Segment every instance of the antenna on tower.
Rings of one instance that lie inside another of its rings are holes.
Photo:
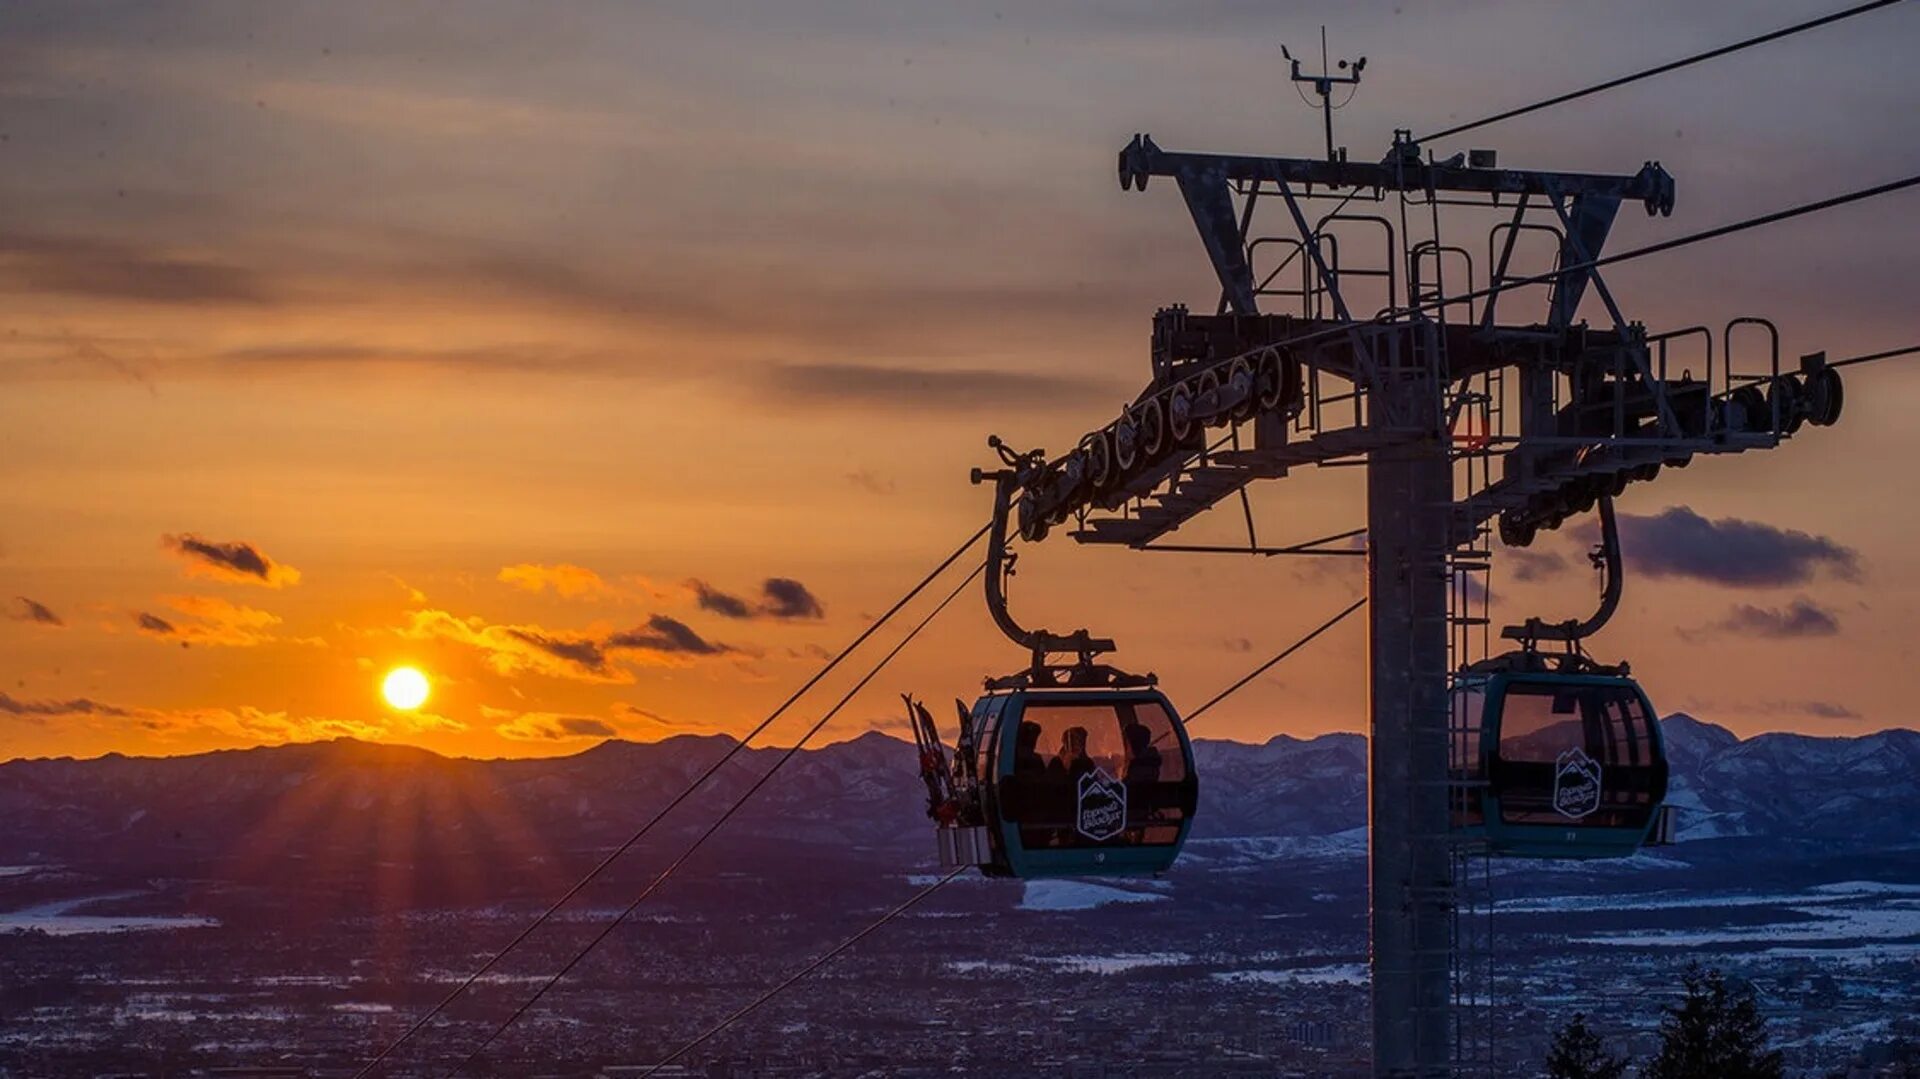
[[[1322,73],[1318,75],[1302,74],[1300,59],[1292,55],[1285,45],[1281,46],[1283,57],[1291,62],[1291,81],[1296,84],[1309,82],[1320,99],[1319,106],[1323,114],[1327,161],[1332,162],[1344,158],[1344,151],[1336,153],[1333,136],[1332,113],[1338,107],[1331,102],[1331,95],[1336,84],[1357,87],[1367,60],[1363,55],[1350,64],[1346,59],[1338,60],[1337,65],[1329,66],[1326,29],[1324,24],[1321,28]],[[1333,74],[1336,69],[1344,74]],[[1346,100],[1351,100],[1352,92]]]

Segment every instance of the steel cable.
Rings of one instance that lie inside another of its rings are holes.
[[[1598,93],[1827,25],[1898,3],[1902,0],[1874,0],[1837,12],[1610,80],[1433,133],[1414,141],[1423,143],[1448,137]]]

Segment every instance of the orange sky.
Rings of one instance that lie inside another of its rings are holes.
[[[1140,129],[1168,147],[1315,154],[1319,121],[1286,88],[1278,43],[1304,44],[1326,20],[1337,48],[1370,55],[1365,85],[1338,122],[1354,153],[1383,151],[1393,129],[1469,117],[1823,10],[1805,3],[1628,5],[1597,24],[1587,4],[1486,4],[1451,12],[1326,4],[1280,14],[1220,4],[1169,16],[1151,7],[772,5],[750,16],[697,5],[568,7],[482,2],[457,8],[357,3],[296,10],[220,4],[107,10],[15,3],[0,21],[0,296],[0,755],[169,753],[352,733],[478,756],[573,752],[599,737],[744,730],[979,523],[988,501],[965,481],[989,432],[1058,450],[1129,398],[1145,375],[1148,317],[1160,303],[1210,303],[1206,265],[1174,190],[1118,191],[1112,154]],[[1737,587],[1686,574],[1630,577],[1624,612],[1594,650],[1631,659],[1658,703],[1735,727],[1853,734],[1912,722],[1920,484],[1901,463],[1920,455],[1920,372],[1893,364],[1857,373],[1844,422],[1763,457],[1705,461],[1623,498],[1622,512],[1649,518],[1672,507],[1809,534],[1851,554],[1786,580]],[[1920,82],[1906,56],[1920,17],[1898,8],[1780,46],[1477,134],[1511,165],[1627,172],[1656,157],[1679,179],[1674,219],[1622,213],[1615,249],[1916,171]],[[1358,560],[1256,562],[1078,548],[1062,537],[1022,556],[1015,604],[1034,623],[1094,626],[1191,703],[1203,699],[1360,593]],[[1906,196],[1620,268],[1608,278],[1632,315],[1660,328],[1765,312],[1781,322],[1788,355],[1820,347],[1840,356],[1914,342],[1915,200]],[[1252,739],[1361,727],[1363,642],[1357,619],[1223,706],[1196,733]],[[835,722],[836,737],[896,722],[898,691],[953,697],[1019,662],[969,596]],[[1359,525],[1361,474],[1333,468],[1255,489],[1262,537],[1295,540]],[[1496,570],[1497,617],[1580,613],[1592,584],[1580,569],[1521,584]],[[436,693],[419,715],[383,708],[378,678],[400,662],[428,671]],[[245,546],[280,572],[218,572],[181,537]],[[821,608],[769,613],[768,579],[799,581]],[[774,732],[791,736],[866,668],[859,661]],[[1182,531],[1186,543],[1239,535],[1228,513]],[[1802,602],[1827,621],[1779,628]]]

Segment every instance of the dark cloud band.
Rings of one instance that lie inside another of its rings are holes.
[[[162,537],[163,546],[181,556],[195,570],[225,579],[276,587],[299,582],[299,571],[282,563],[277,563],[256,545],[242,541],[209,541],[193,533],[175,535],[169,534]]]
[[[643,626],[610,636],[605,643],[606,648],[684,655],[720,655],[735,651],[730,646],[705,639],[684,623],[665,615],[652,615]]]
[[[0,714],[23,717],[44,718],[78,715],[92,715],[114,717],[124,717],[130,714],[127,710],[85,698],[62,700],[22,700],[0,692]]]
[[[796,579],[776,577],[766,579],[762,584],[760,599],[757,603],[719,589],[700,579],[690,579],[686,584],[695,591],[698,605],[703,609],[730,619],[743,620],[759,617],[787,620],[824,618],[824,605],[806,585]]]
[[[18,611],[11,616],[16,620],[55,627],[65,627],[64,620],[47,606],[25,596],[16,596]]]
[[[507,631],[512,637],[551,656],[576,665],[590,672],[603,675],[609,673],[608,662],[603,646],[590,639],[552,635],[530,630],[514,628]]]
[[[1673,506],[1652,517],[1622,515],[1619,527],[1629,568],[1652,577],[1678,577],[1725,585],[1777,587],[1803,584],[1824,573],[1843,580],[1859,580],[1860,570],[1857,552],[1826,537],[1736,518],[1708,519],[1686,506]]]
[[[958,412],[1024,410],[1043,410],[1092,398],[1124,398],[1132,389],[1111,379],[1077,377],[986,369],[935,369],[895,366],[819,363],[775,367],[768,376],[768,388],[778,395],[846,407],[895,407],[922,410],[933,409]]]
[[[1697,639],[1720,634],[1761,639],[1781,640],[1836,636],[1841,628],[1837,613],[1821,606],[1802,596],[1781,609],[1744,604],[1735,605],[1722,619],[1702,629],[1682,630],[1681,635],[1689,639]]]

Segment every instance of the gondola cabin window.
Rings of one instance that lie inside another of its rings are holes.
[[[1012,760],[1002,762],[1001,804],[1004,815],[1019,823],[1021,844],[1029,849],[1170,845],[1178,842],[1187,809],[1188,776],[1185,756],[1171,717],[1161,704],[1148,700],[1055,703],[1029,698],[1012,741]]]
[[[1664,774],[1653,775],[1651,719],[1638,692],[1626,685],[1509,682],[1499,704],[1498,772],[1493,783],[1500,797],[1501,819],[1510,823],[1629,827],[1643,826],[1664,782]]]

